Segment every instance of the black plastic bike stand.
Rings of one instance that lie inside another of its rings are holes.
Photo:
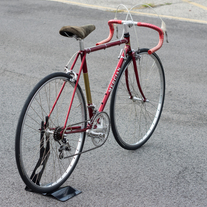
[[[45,119],[46,119],[46,125],[43,120],[41,123],[40,143],[40,156],[34,169],[30,178],[33,182],[34,180],[36,184],[39,185],[41,178],[50,155],[50,141],[49,136],[46,136],[44,139],[44,132],[46,126],[47,128],[49,117],[48,119],[48,115]],[[75,189],[69,186],[65,186],[67,187],[61,187],[57,190],[51,193],[42,193],[42,195],[46,196],[50,196],[58,200],[63,202],[68,200],[81,193],[81,191]],[[26,186],[25,189],[26,191],[31,192],[35,192]],[[41,170],[40,171],[36,170],[40,167],[41,167]]]
[[[66,201],[72,198],[81,193],[83,192],[80,191],[75,189],[70,186],[65,186],[67,187],[62,187],[55,191],[51,193],[42,193],[42,195],[47,196],[53,197],[54,198],[58,200],[59,201],[65,202]],[[32,190],[27,187],[26,186],[25,190],[30,192],[34,192]]]

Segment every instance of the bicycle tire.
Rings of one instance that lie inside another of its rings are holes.
[[[61,129],[64,125],[70,102],[75,83],[69,81],[70,76],[64,73],[58,72],[47,76],[38,83],[32,91],[27,99],[20,115],[16,131],[15,150],[16,161],[19,173],[27,188],[38,193],[47,193],[52,192],[59,188],[68,178],[75,168],[81,154],[73,155],[76,153],[80,153],[83,148],[86,133],[82,132],[63,136],[60,136]],[[78,84],[76,91],[68,122],[69,124],[80,123],[81,121],[81,128],[85,128],[87,118],[85,101],[82,90]],[[66,83],[52,112],[48,119],[48,115],[64,82]],[[64,157],[72,155],[71,158],[64,159]]]
[[[135,76],[134,70],[133,61],[131,56],[129,56],[121,69],[116,83],[113,90],[112,95],[110,106],[110,111],[111,123],[112,131],[116,140],[121,147],[128,150],[135,150],[142,146],[142,145],[146,143],[153,133],[157,125],[161,115],[163,107],[165,95],[165,77],[163,67],[161,61],[156,53],[149,55],[146,48],[144,48],[137,52],[138,55],[136,61],[140,84],[143,92],[145,94],[147,101],[142,101],[144,100],[138,88]]]

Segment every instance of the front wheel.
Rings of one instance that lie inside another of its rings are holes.
[[[69,134],[64,130],[64,126],[71,99],[74,89],[75,83],[70,82],[70,77],[64,73],[55,73],[46,77],[36,85],[36,86],[30,94],[24,106],[20,116],[17,128],[16,135],[15,149],[17,166],[20,174],[27,187],[32,190],[39,193],[49,193],[59,188],[72,173],[79,159],[83,146],[85,138],[85,132]],[[80,129],[84,129],[86,126],[86,109],[85,100],[81,89],[78,84],[75,94],[71,110],[67,124],[71,126],[78,123]]]
[[[163,67],[160,60],[158,56],[154,53],[150,55],[147,53],[148,49],[142,49],[137,53],[134,63],[132,58],[130,55],[121,69],[115,86],[113,91],[112,96],[110,107],[111,124],[113,133],[116,140],[120,146],[126,149],[130,150],[134,150],[142,146],[150,137],[154,131],[158,123],[162,110],[164,102],[165,90],[165,79]],[[134,64],[137,66],[137,70],[135,69]]]

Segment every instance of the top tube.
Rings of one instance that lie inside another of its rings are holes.
[[[128,42],[128,39],[124,38],[124,39],[114,41],[109,43],[105,43],[104,45],[104,43],[93,47],[87,48],[85,50],[86,53],[89,53],[104,49],[119,45],[126,43],[125,44],[129,43]]]

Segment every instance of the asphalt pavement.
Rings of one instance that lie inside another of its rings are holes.
[[[165,103],[161,119],[155,132],[148,142],[141,148],[135,151],[128,151],[121,148],[114,139],[111,133],[104,147],[82,155],[76,169],[65,184],[82,191],[81,194],[63,203],[49,197],[25,191],[23,182],[18,173],[15,161],[14,145],[16,128],[21,109],[28,95],[37,82],[52,72],[63,71],[65,65],[71,56],[78,48],[77,42],[73,39],[64,38],[57,33],[63,25],[79,25],[92,24],[96,25],[96,30],[87,37],[85,43],[86,47],[94,45],[108,35],[108,20],[114,18],[114,9],[117,1],[102,1],[98,4],[94,1],[76,1],[58,0],[54,1],[34,0],[0,0],[0,127],[1,131],[0,148],[0,164],[1,168],[0,179],[1,186],[0,191],[0,206],[8,207],[13,206],[30,207],[37,206],[72,206],[76,207],[85,206],[106,206],[159,207],[196,206],[203,207],[207,206],[207,156],[206,152],[207,144],[206,134],[207,114],[206,94],[207,82],[206,68],[207,64],[205,51],[207,47],[206,34],[207,29],[206,20],[206,1],[152,1],[146,3],[159,4],[153,6],[156,11],[160,10],[160,14],[166,23],[168,29],[169,43],[165,42],[162,48],[157,52],[163,64],[166,78],[166,94]],[[111,77],[117,61],[117,57],[121,48],[117,47],[88,55],[88,66],[94,103],[98,105]],[[138,32],[140,47],[150,47],[157,43],[157,36],[144,29]],[[134,20],[158,24],[159,20],[151,11],[145,8],[140,8],[134,16]],[[109,110],[109,103],[106,108],[107,113]]]
[[[148,16],[156,16],[157,14],[165,18],[174,19],[184,21],[196,22],[203,23],[207,23],[207,0],[198,0],[194,1],[186,0],[149,0],[151,1],[142,0],[136,1],[138,0],[123,1],[125,0],[101,0],[97,1],[93,0],[78,0],[74,1],[66,0],[48,0],[51,1],[61,2],[67,4],[74,5],[107,11],[115,11],[118,7],[119,11],[126,9],[124,8],[126,7],[118,5],[125,5],[128,10],[136,6],[136,9],[131,10],[133,14]]]

